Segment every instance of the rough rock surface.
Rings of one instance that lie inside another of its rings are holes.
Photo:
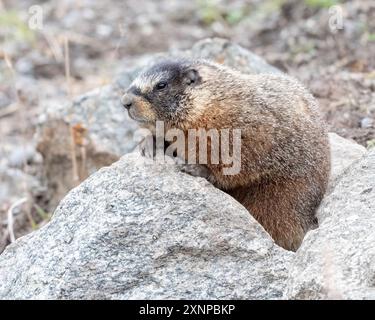
[[[173,164],[157,164],[132,152],[110,167],[103,168],[70,192],[57,209],[51,222],[41,229],[18,240],[7,248],[0,257],[0,299],[58,298],[81,299],[154,299],[158,298],[219,299],[259,299],[280,298],[285,289],[285,283],[293,254],[278,247],[261,227],[239,203],[201,178],[194,178],[178,171]]]
[[[333,185],[335,180],[344,173],[346,169],[355,162],[359,160],[366,152],[365,148],[357,143],[344,138],[334,133],[329,133],[330,144],[331,150],[331,185]]]
[[[130,119],[121,104],[119,98],[121,94],[117,87],[113,85],[108,85],[76,98],[72,104],[48,106],[45,112],[40,118],[41,124],[38,133],[38,149],[43,156],[44,163],[43,168],[49,192],[49,211],[53,211],[60,200],[70,190],[89,175],[97,170],[118,160],[120,156],[133,150],[136,144],[133,135],[138,126],[134,121]]]
[[[45,112],[40,118],[42,128],[52,120],[61,120],[65,121],[73,126],[78,124],[85,128],[90,139],[99,151],[108,153],[111,156],[119,156],[125,153],[132,151],[135,145],[133,139],[133,134],[137,127],[137,123],[130,119],[122,106],[120,102],[121,93],[115,85],[108,85],[92,91],[76,98],[72,103],[65,105],[59,105],[47,106]]]
[[[76,186],[90,175],[102,167],[107,166],[118,160],[118,156],[105,150],[101,150],[95,146],[87,132],[86,128],[79,124],[71,126],[67,121],[61,120],[52,120],[45,124],[40,132],[40,140],[38,146],[38,150],[43,156],[43,168],[44,176],[48,182],[48,188],[46,196],[49,202],[49,207],[53,211],[67,192]]]
[[[193,46],[191,50],[184,53],[196,59],[206,59],[211,60],[227,65],[244,73],[252,74],[265,73],[281,73],[281,71],[267,63],[264,59],[244,48],[227,40],[218,38],[211,39],[206,39],[198,42]]]
[[[308,233],[296,255],[290,273],[287,290],[285,297],[291,299],[375,299],[375,170],[375,149],[371,150],[367,155],[349,169],[341,178],[332,193],[324,199],[318,214],[320,224],[319,228]]]

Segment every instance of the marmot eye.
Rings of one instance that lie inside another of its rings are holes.
[[[156,84],[156,88],[157,90],[161,90],[165,88],[167,85],[167,83],[163,81],[161,82],[160,82]]]

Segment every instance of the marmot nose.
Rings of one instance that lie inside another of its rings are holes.
[[[133,101],[133,97],[131,95],[127,94],[126,94],[122,96],[121,101],[121,102],[126,109],[129,109],[132,105]]]

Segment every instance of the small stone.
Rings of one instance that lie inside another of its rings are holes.
[[[10,98],[3,92],[0,91],[0,109],[9,105],[11,102]]]
[[[369,117],[366,117],[362,119],[360,123],[361,128],[369,128],[374,127],[374,119]]]
[[[27,145],[23,146],[15,146],[8,158],[8,163],[10,167],[15,167],[22,168],[24,165],[32,163],[35,158],[36,160],[36,152],[35,147],[34,147],[30,145]]]
[[[19,58],[15,65],[15,67],[16,71],[22,74],[32,74],[33,70],[33,62],[29,59],[23,58]]]
[[[99,24],[96,28],[96,32],[99,36],[103,37],[107,37],[111,35],[113,30],[111,26],[109,25]]]

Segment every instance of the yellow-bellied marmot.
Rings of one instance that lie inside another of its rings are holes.
[[[158,120],[163,121],[167,128],[178,128],[183,130],[204,128],[208,129],[237,128],[241,129],[241,171],[234,175],[225,175],[222,171],[223,165],[209,162],[205,165],[209,173],[208,179],[217,187],[227,192],[243,204],[280,246],[290,250],[297,250],[306,232],[317,226],[315,212],[326,190],[330,168],[330,157],[328,137],[325,127],[319,116],[315,100],[305,88],[295,80],[287,76],[263,74],[257,75],[245,75],[227,67],[206,61],[174,60],[168,60],[158,63],[141,73],[133,82],[122,99],[122,103],[128,110],[131,117],[146,126],[154,123]]]

